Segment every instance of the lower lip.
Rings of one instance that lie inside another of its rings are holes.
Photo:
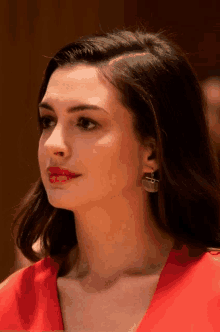
[[[75,177],[70,176],[60,175],[50,175],[49,179],[50,183],[55,183],[55,184],[59,183],[60,184],[64,184],[71,181],[72,180],[80,176],[81,175],[73,176]]]

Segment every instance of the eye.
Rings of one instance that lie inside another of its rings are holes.
[[[48,128],[49,127],[48,122],[51,122],[52,120],[52,118],[48,116],[42,116],[43,117],[40,117],[39,121],[40,123],[40,127],[44,130]]]
[[[98,125],[97,122],[94,121],[86,117],[82,117],[78,118],[77,126],[83,129],[80,130],[86,131],[90,131],[95,130]],[[41,126],[42,130],[45,130],[51,126],[49,124],[52,122],[50,121],[54,122],[52,117],[48,116],[44,116],[40,117],[40,128]],[[88,129],[88,124],[90,124],[90,129]],[[96,127],[91,128],[91,124]]]
[[[85,129],[81,129],[85,131],[90,131],[94,130],[97,126],[97,123],[88,118],[84,117],[80,117],[79,119],[78,117],[78,122],[77,126],[83,128],[89,127],[86,124],[91,123],[89,124],[95,125],[95,128]],[[84,125],[78,123],[81,123],[79,122],[84,123]]]

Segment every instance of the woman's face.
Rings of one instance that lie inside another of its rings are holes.
[[[143,149],[134,136],[131,116],[126,108],[122,106],[118,99],[117,90],[109,83],[98,77],[96,68],[88,65],[76,65],[78,66],[58,69],[52,74],[45,94],[42,101],[44,106],[39,107],[40,117],[47,116],[43,121],[44,128],[39,142],[38,157],[41,176],[49,201],[54,207],[72,210],[91,204],[108,204],[109,200],[119,195],[130,195],[135,191],[140,190],[143,173],[142,155]],[[66,168],[74,173],[82,175],[63,184],[50,182],[47,167],[54,166]],[[67,111],[84,104],[95,105],[96,109]]]

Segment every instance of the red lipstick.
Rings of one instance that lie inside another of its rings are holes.
[[[49,179],[51,183],[66,183],[66,182],[71,180],[80,176],[81,174],[74,173],[70,171],[67,169],[62,168],[62,169],[58,167],[52,167],[48,168],[49,175]]]

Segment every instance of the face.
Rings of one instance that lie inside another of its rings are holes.
[[[112,197],[131,195],[133,191],[141,190],[141,181],[143,174],[143,166],[142,162],[143,150],[133,133],[131,113],[120,104],[117,90],[106,81],[99,76],[95,67],[82,65],[77,66],[58,69],[52,74],[45,94],[41,103],[48,104],[39,108],[40,117],[45,117],[42,124],[44,128],[39,142],[38,157],[41,176],[50,204],[56,207],[74,211],[88,205],[107,204]],[[65,168],[73,172],[82,175],[63,184],[59,183],[51,184],[47,170],[47,166],[56,166]],[[73,109],[84,104],[95,105],[94,109]],[[71,108],[73,112],[68,112]]]

